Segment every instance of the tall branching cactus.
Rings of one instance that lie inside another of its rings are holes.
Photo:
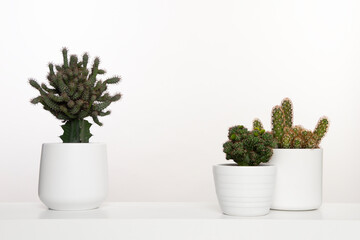
[[[241,125],[232,127],[229,129],[228,138],[229,140],[223,144],[223,150],[226,155],[227,160],[231,159],[235,161],[238,165],[245,166],[256,166],[262,163],[268,162],[271,157],[273,153],[272,148],[276,147],[276,140],[275,142],[271,133],[267,132],[263,129],[259,129],[258,124],[261,123],[260,121],[254,122],[255,129],[252,131],[248,131],[248,129]]]
[[[326,117],[322,117],[319,121],[314,131],[313,132],[302,127],[298,125],[293,127],[293,109],[291,99],[285,98],[282,102],[280,106],[275,106],[272,111],[272,131],[273,135],[277,142],[278,148],[319,148],[319,145],[322,139],[325,135],[327,131],[329,126],[329,122]]]
[[[85,120],[86,117],[92,117],[93,121],[100,126],[104,125],[99,121],[99,117],[107,116],[111,112],[105,110],[111,103],[117,101],[121,98],[121,94],[110,95],[107,90],[109,84],[117,84],[121,78],[116,76],[105,80],[98,80],[99,75],[105,74],[105,70],[99,68],[100,58],[95,58],[91,69],[88,69],[89,56],[86,52],[80,61],[76,55],[68,56],[68,49],[62,48],[63,64],[54,66],[51,62],[49,65],[49,71],[47,78],[50,86],[43,83],[41,85],[34,79],[29,80],[30,85],[40,92],[40,95],[30,101],[34,104],[42,104],[44,109],[48,111],[58,119],[65,123],[62,127],[65,133],[60,137],[64,143],[88,143],[91,136],[90,129],[92,124]]]

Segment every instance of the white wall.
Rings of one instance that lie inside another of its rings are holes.
[[[211,201],[215,199],[211,168],[213,164],[225,162],[222,145],[226,138],[228,127],[237,124],[251,125],[253,118],[260,117],[269,130],[271,108],[285,97],[291,97],[295,106],[295,123],[312,129],[321,115],[327,115],[331,121],[330,131],[322,143],[324,150],[324,200],[330,202],[360,202],[360,158],[358,152],[360,141],[360,82],[360,2],[347,0],[311,0],[197,1],[191,0],[167,1],[163,0],[93,1],[48,1],[2,0],[0,8],[0,111],[0,201],[36,201],[40,151],[42,142],[59,142],[61,133],[60,122],[39,106],[33,106],[28,101],[38,93],[26,83],[29,77],[45,82],[48,61],[61,62],[61,46],[67,46],[71,53],[81,54],[87,50],[91,56],[100,56],[109,76],[119,74],[124,80],[112,89],[123,93],[123,99],[111,106],[112,115],[103,119],[104,127],[93,126],[93,142],[107,142],[110,171],[110,186],[109,201]]]

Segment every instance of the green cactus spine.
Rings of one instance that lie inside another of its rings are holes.
[[[262,163],[268,162],[271,157],[273,153],[272,148],[276,147],[276,142],[275,142],[271,133],[267,132],[263,129],[259,130],[248,131],[248,129],[241,125],[239,126],[234,126],[229,129],[228,138],[229,140],[223,144],[223,150],[226,155],[227,160],[231,159],[235,161],[238,165],[245,166],[256,166]]]
[[[91,69],[87,68],[89,57],[86,52],[80,61],[76,55],[68,56],[68,49],[62,48],[63,64],[54,66],[51,62],[49,65],[49,72],[47,76],[50,87],[43,83],[40,86],[37,81],[33,79],[29,80],[30,85],[39,91],[40,95],[30,101],[34,104],[42,104],[44,109],[48,111],[58,119],[65,123],[62,127],[65,133],[60,136],[64,143],[75,142],[88,143],[91,136],[90,130],[91,124],[85,118],[90,116],[97,125],[103,126],[97,117],[110,115],[110,111],[104,111],[108,106],[121,98],[121,94],[118,93],[112,96],[106,91],[109,84],[115,84],[120,81],[120,77],[113,77],[103,81],[97,79],[98,75],[105,74],[105,70],[99,69],[100,59],[96,57]]]

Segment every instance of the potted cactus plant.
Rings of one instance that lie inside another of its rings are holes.
[[[107,195],[107,162],[106,143],[88,143],[92,135],[90,131],[91,123],[85,119],[90,116],[97,125],[102,126],[98,118],[111,114],[106,108],[112,103],[117,101],[121,98],[121,94],[110,95],[107,91],[108,85],[118,83],[121,79],[116,76],[103,81],[98,79],[99,75],[105,74],[105,70],[99,68],[100,60],[95,57],[92,67],[88,67],[89,55],[85,53],[81,60],[75,55],[68,56],[68,49],[62,48],[63,64],[57,65],[49,64],[49,72],[47,76],[49,86],[44,83],[40,84],[34,79],[29,80],[30,85],[39,91],[40,95],[30,101],[34,104],[40,104],[55,117],[63,122],[63,133],[60,137],[64,143],[45,143],[42,147],[39,182],[39,198],[49,209],[60,210],[80,210],[98,208]]]
[[[236,163],[228,164],[219,164],[213,166],[213,171],[217,196],[222,212],[228,215],[241,216],[259,216],[268,214],[270,209],[275,179],[275,166],[268,166],[261,164],[268,162],[273,153],[272,149],[277,145],[271,133],[265,131],[259,121],[255,119],[253,130],[251,131],[241,125],[236,126],[229,128],[228,141],[223,144],[223,150],[226,155],[227,160],[231,159]]]
[[[272,132],[278,146],[273,151],[273,156],[267,164],[277,166],[276,186],[275,186],[273,203],[271,208],[281,210],[310,210],[319,208],[322,201],[322,166],[323,150],[319,145],[322,139],[325,135],[329,126],[329,120],[325,117],[320,118],[314,130],[310,131],[299,125],[293,127],[293,105],[290,99],[285,98],[280,105],[274,107],[272,111]]]

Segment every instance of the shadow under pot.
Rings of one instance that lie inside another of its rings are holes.
[[[98,208],[105,199],[107,195],[108,188],[107,157],[106,144],[100,143],[47,143],[42,146],[39,180],[39,185],[38,192],[40,200],[50,209],[57,210],[85,210]]]
[[[269,213],[272,201],[275,179],[276,168],[273,166],[239,166],[236,164],[221,164],[213,166],[213,170],[216,192],[220,207],[224,214],[235,216],[261,216]]]
[[[321,206],[322,200],[322,169],[323,149],[273,149],[273,155],[269,162],[265,164],[276,166],[277,170],[276,181],[272,206],[271,209],[282,210],[312,210],[317,209]]]

